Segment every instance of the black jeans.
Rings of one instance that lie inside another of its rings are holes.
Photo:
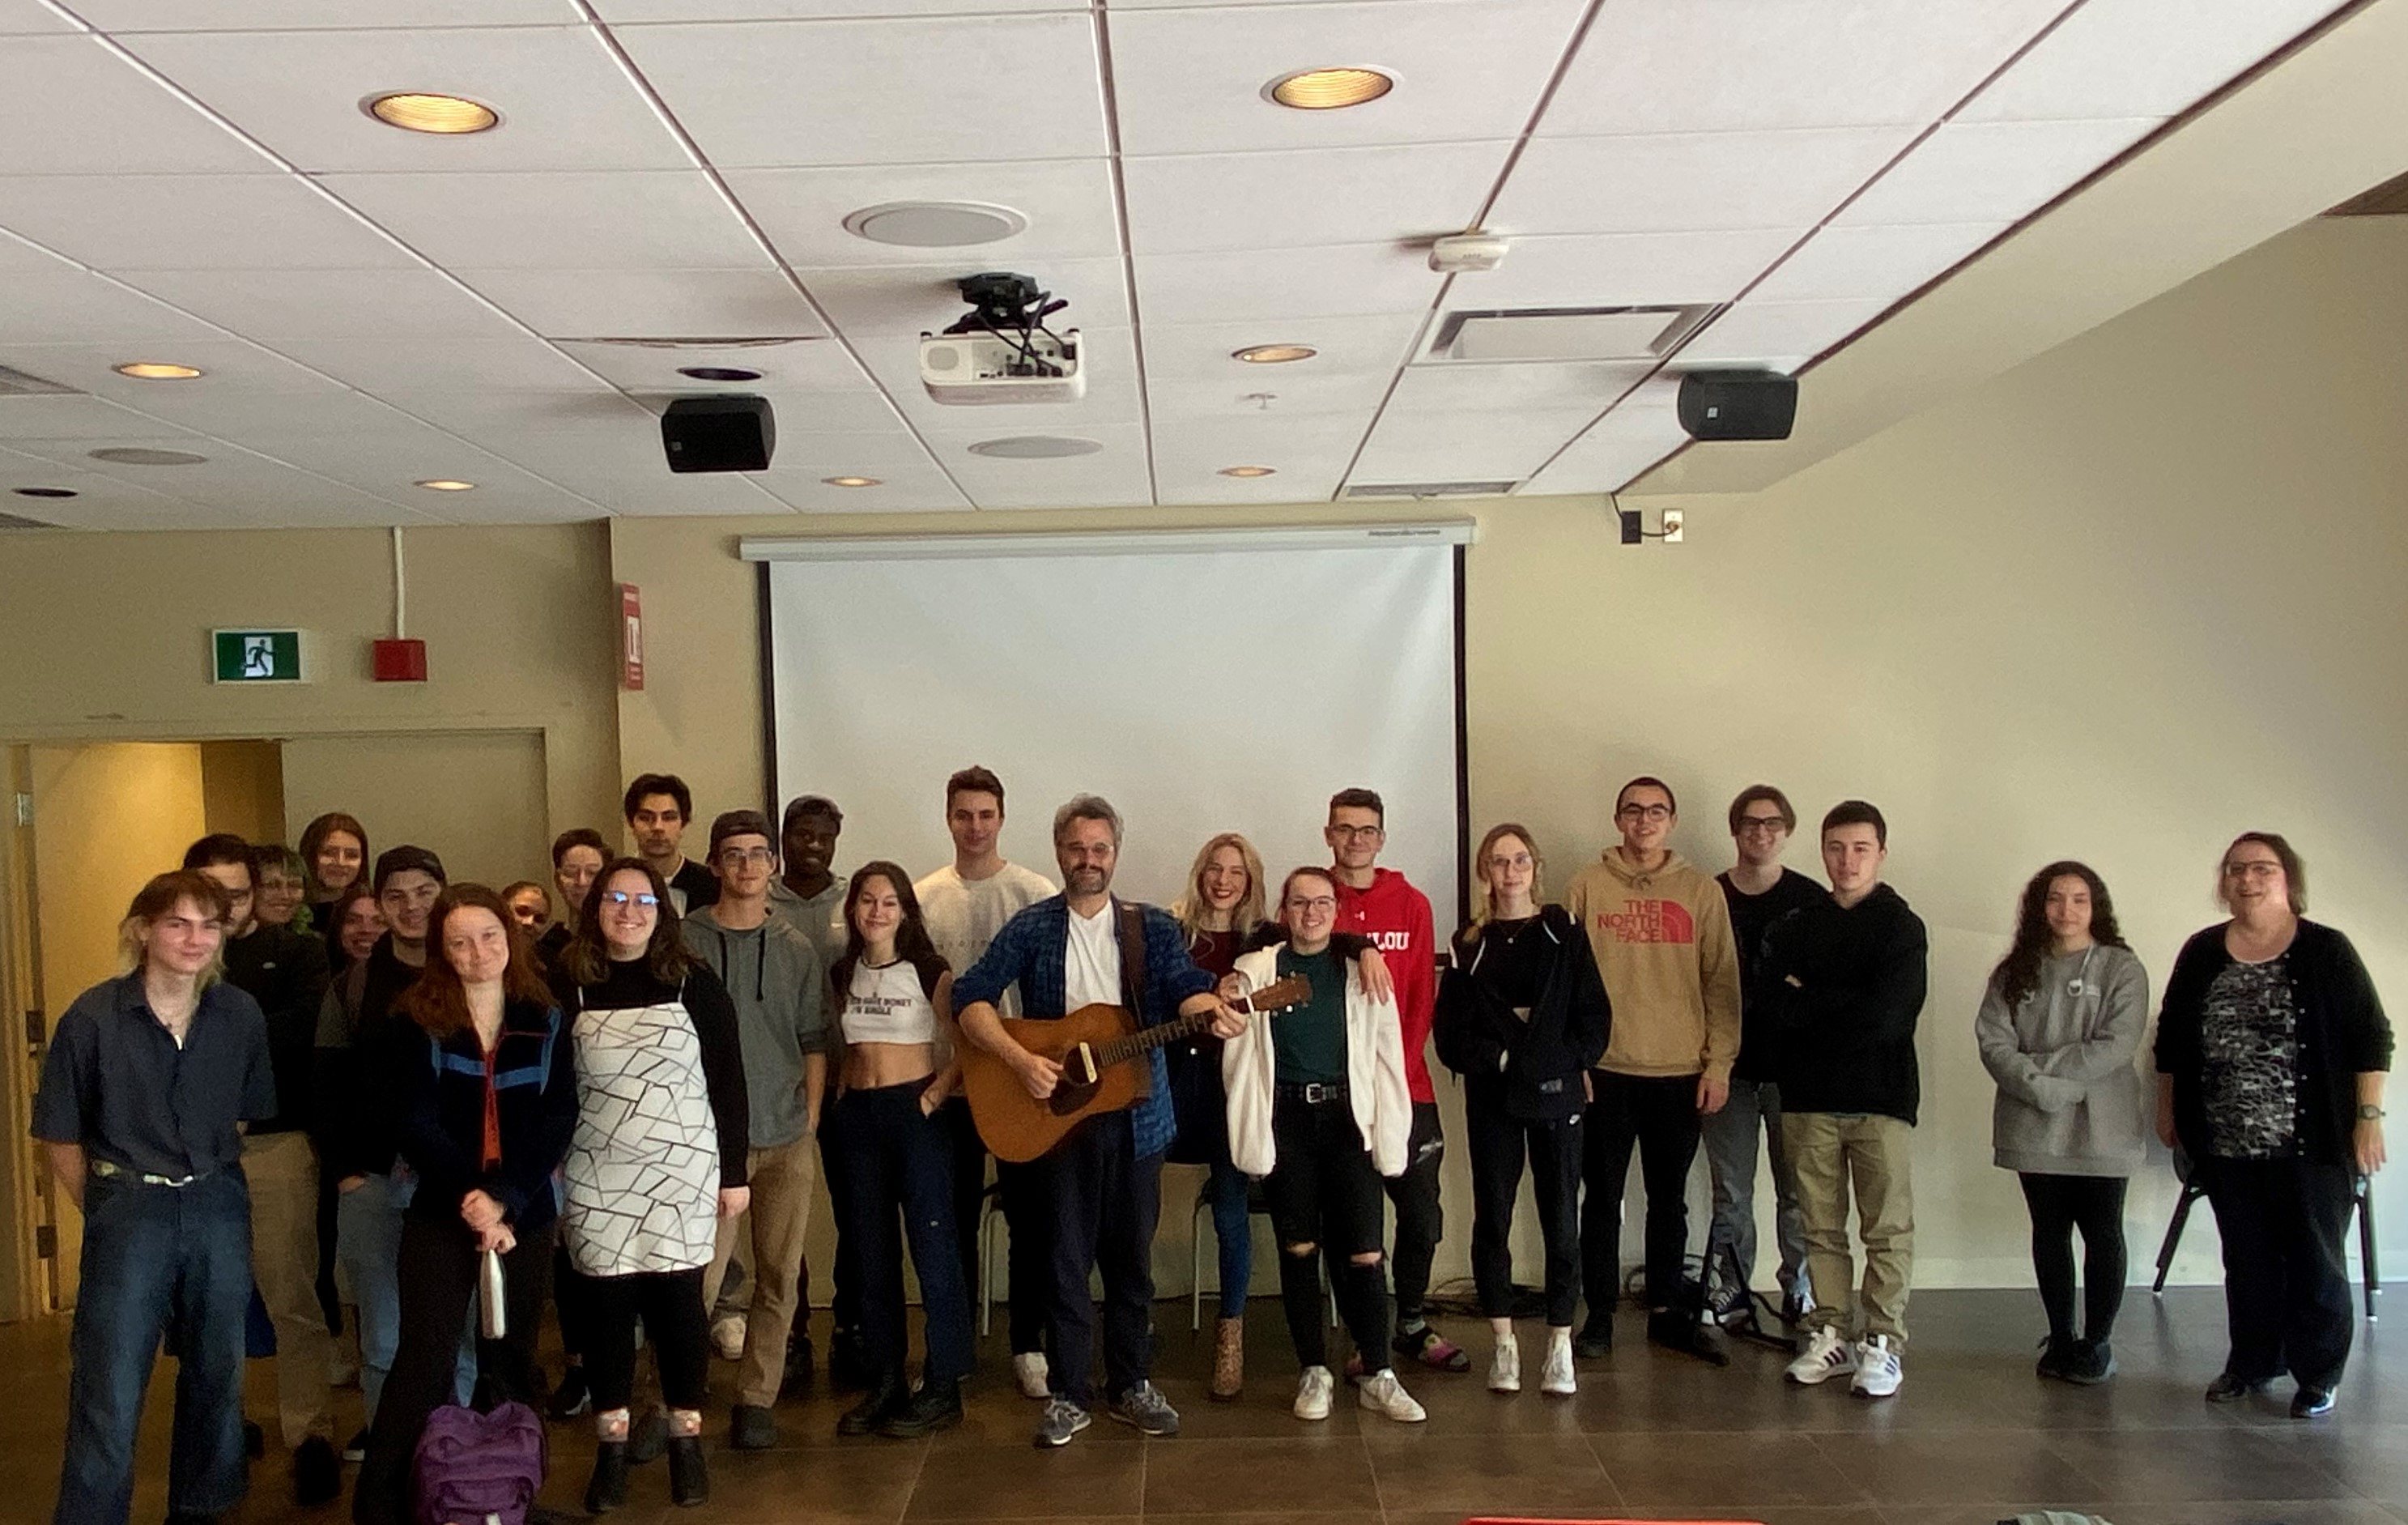
[[[1100,1271],[1104,1294],[1102,1341],[1108,1396],[1116,1398],[1149,1379],[1152,1351],[1152,1248],[1158,1217],[1161,1154],[1136,1157],[1130,1115],[1123,1111],[1090,1119],[1039,1163],[1052,1209],[1052,1310],[1056,1343],[1050,1378],[1054,1395],[1092,1410],[1096,1314],[1089,1290],[1090,1271]]]
[[[2230,1345],[2226,1370],[2248,1381],[2267,1380],[2286,1370],[2304,1387],[2330,1389],[2339,1383],[2351,1346],[2357,1315],[2347,1276],[2344,1243],[2354,1203],[2353,1175],[2344,1167],[2293,1158],[2258,1160],[2209,1158],[2194,1161],[2194,1172],[2214,1205],[2223,1245]]]
[[[408,1216],[404,1220],[398,1255],[399,1343],[379,1404],[354,1496],[353,1518],[361,1525],[399,1525],[410,1518],[411,1464],[424,1423],[437,1407],[452,1402],[462,1331],[476,1299],[481,1259],[475,1239],[463,1224]],[[478,1340],[480,1376],[491,1385],[492,1401],[533,1402],[536,1345],[552,1268],[553,1225],[525,1235],[503,1258],[507,1332],[501,1341]]]
[[[1697,1106],[1698,1076],[1641,1077],[1595,1069],[1588,1076],[1595,1093],[1586,1109],[1581,1249],[1589,1317],[1605,1317],[1615,1305],[1621,1282],[1620,1242],[1625,1185],[1634,1144],[1640,1154],[1646,1198],[1645,1240],[1646,1297],[1649,1308],[1670,1307],[1680,1288],[1687,1238],[1686,1181],[1699,1144],[1701,1127]]]
[[[927,1356],[924,1375],[931,1382],[952,1381],[967,1374],[972,1360],[968,1302],[958,1279],[960,1259],[953,1206],[953,1134],[948,1121],[921,1112],[924,1081],[845,1092],[835,1104],[830,1127],[845,1135],[840,1153],[846,1171],[847,1237],[853,1244],[863,1329],[872,1357],[883,1373],[900,1374],[908,1353],[902,1258],[906,1237],[922,1288]]]
[[[1053,1322],[1053,1207],[1044,1161],[1014,1163],[996,1160],[999,1202],[1008,1223],[1008,1327],[1010,1348],[1014,1355],[1049,1352],[1055,1347]]]
[[[585,1363],[596,1415],[629,1406],[636,1361],[635,1329],[639,1316],[654,1355],[664,1401],[672,1410],[700,1410],[706,1402],[709,1355],[707,1318],[701,1294],[705,1268],[600,1277],[580,1276],[588,1343]]]
[[[2053,1339],[2109,1340],[2124,1296],[2127,1274],[2127,1253],[2123,1229],[2123,1208],[2128,1182],[2125,1178],[2024,1173],[2018,1174],[2032,1224],[2031,1244],[2036,1277]],[[2075,1273],[2071,1239],[2078,1228],[2083,1239],[2084,1321],[2078,1331],[2074,1323]]]
[[[1445,1144],[1437,1102],[1413,1101],[1407,1170],[1400,1175],[1384,1180],[1385,1190],[1396,1210],[1396,1239],[1392,1259],[1398,1325],[1410,1328],[1422,1321],[1436,1250],[1442,1238],[1443,1225],[1440,1179]]]
[[[1321,1314],[1320,1262],[1325,1259],[1339,1309],[1368,1371],[1388,1367],[1389,1311],[1379,1263],[1355,1264],[1354,1255],[1380,1253],[1384,1224],[1381,1199],[1383,1184],[1345,1096],[1311,1103],[1293,1094],[1277,1097],[1273,1110],[1274,1169],[1263,1182],[1279,1250],[1283,1309],[1300,1366],[1327,1366],[1326,1335]],[[1293,1246],[1313,1246],[1299,1255]]]
[[[1544,1288],[1547,1323],[1555,1327],[1570,1327],[1581,1290],[1581,1244],[1577,1220],[1584,1128],[1581,1115],[1559,1119],[1526,1119],[1508,1115],[1499,1104],[1467,1094],[1466,1125],[1474,1208],[1470,1253],[1479,1302],[1485,1317],[1510,1316],[1513,1291],[1510,1236],[1526,1155],[1544,1251]]]

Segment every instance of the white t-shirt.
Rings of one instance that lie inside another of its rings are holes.
[[[933,1007],[921,985],[918,971],[910,962],[899,959],[882,967],[857,963],[853,971],[841,1018],[846,1042],[915,1043],[933,1042],[938,1034]]]
[[[925,876],[913,886],[926,928],[938,951],[958,977],[982,957],[1004,924],[1022,909],[1055,894],[1055,886],[1041,875],[1020,865],[1008,862],[992,876],[967,882],[951,864]],[[1007,989],[997,1006],[1000,1014],[1009,1018],[1021,1014],[1017,984]]]
[[[1089,1004],[1121,1005],[1123,999],[1121,960],[1113,902],[1108,899],[1093,917],[1083,917],[1071,909],[1068,914],[1068,932],[1066,948],[1065,988],[1067,1012],[1074,1013]]]

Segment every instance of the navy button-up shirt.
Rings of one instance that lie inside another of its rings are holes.
[[[47,1142],[81,1144],[90,1157],[132,1172],[181,1179],[235,1165],[242,1155],[237,1122],[265,1120],[277,1114],[277,1095],[264,1014],[252,997],[222,980],[202,992],[180,1048],[149,1006],[139,971],[88,989],[61,1016],[47,1057],[33,1111],[33,1136]]]

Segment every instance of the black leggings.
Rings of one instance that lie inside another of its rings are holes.
[[[2125,1292],[2128,1267],[2122,1214],[2128,1183],[2125,1178],[2022,1173],[2019,1176],[2032,1224],[2032,1257],[2052,1338],[2104,1342],[2110,1338]],[[2075,1276],[2071,1237],[2078,1228],[2083,1240],[2084,1324],[2078,1332],[2074,1325]]]
[[[1352,1257],[1382,1250],[1382,1183],[1347,1100],[1342,1096],[1316,1104],[1283,1096],[1273,1102],[1275,1166],[1264,1184],[1277,1237],[1283,1308],[1300,1366],[1328,1366],[1319,1262],[1325,1259],[1338,1307],[1368,1371],[1389,1366],[1390,1306],[1380,1263],[1357,1264]],[[1299,1255],[1291,1248],[1299,1243],[1314,1248]]]
[[[636,1360],[635,1330],[639,1316],[654,1353],[664,1401],[670,1409],[699,1411],[707,1400],[709,1348],[707,1320],[701,1295],[704,1267],[686,1270],[599,1277],[580,1276],[586,1338],[585,1363],[596,1415],[630,1406]]]

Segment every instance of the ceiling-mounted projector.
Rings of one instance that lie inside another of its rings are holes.
[[[939,404],[974,406],[1070,401],[1083,396],[1085,386],[1079,330],[1073,326],[1056,335],[1044,321],[1069,304],[1041,290],[1034,279],[1011,273],[989,272],[964,278],[957,286],[972,309],[940,334],[922,334],[919,352],[921,381],[929,396]]]

